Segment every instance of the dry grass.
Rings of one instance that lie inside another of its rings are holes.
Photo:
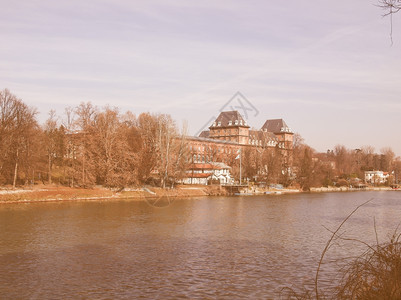
[[[32,189],[13,191],[7,192],[0,195],[0,203],[18,202],[29,201],[39,201],[62,200],[70,200],[88,198],[110,197],[114,194],[112,191],[105,189],[87,189],[79,188],[57,187],[50,187],[48,186],[44,189],[39,187]]]
[[[12,188],[0,190],[0,204],[22,202],[34,202],[68,200],[91,199],[105,199],[109,198],[118,199],[131,199],[144,200],[148,198],[170,197],[179,198],[212,195],[216,193],[213,187],[199,186],[178,186],[174,189],[164,189],[156,187],[149,188],[145,190],[141,188],[128,189],[127,191],[115,191],[101,187],[91,188],[72,188],[60,186],[54,186],[44,185],[25,189],[13,190]]]
[[[389,241],[380,244],[376,235],[376,243],[371,245],[356,239],[347,239],[338,234],[341,227],[360,207],[367,203],[367,202],[359,206],[350,214],[344,220],[332,234],[324,249],[315,275],[314,290],[302,289],[295,289],[286,287],[282,289],[282,298],[289,299],[357,299],[369,300],[373,299],[388,300],[393,300],[401,299],[401,234],[395,231]],[[360,244],[361,242],[365,247],[365,251],[355,258],[347,260],[347,263],[340,269],[338,278],[342,278],[334,288],[322,289],[318,286],[319,278],[319,274],[325,254],[336,240],[345,240]]]
[[[366,245],[367,249],[365,252],[344,268],[342,280],[338,286],[336,295],[337,299],[401,299],[401,251],[400,234],[395,233],[387,243],[381,244],[377,244],[373,246]]]

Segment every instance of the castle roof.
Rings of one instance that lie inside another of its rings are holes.
[[[199,137],[204,138],[209,138],[210,136],[210,132],[209,130],[206,130],[202,131],[199,135]]]
[[[266,121],[262,127],[263,132],[264,131],[271,132],[275,134],[284,133],[282,132],[292,133],[290,128],[288,126],[283,119],[269,119],[271,120],[266,120]]]
[[[249,130],[249,135],[250,139],[258,140],[262,140],[266,141],[270,140],[274,141],[278,141],[278,139],[272,132],[268,132],[261,130]]]
[[[245,127],[249,128],[249,127],[246,122],[238,111],[224,111],[226,112],[221,112],[220,114],[209,128],[224,127],[234,126],[235,127]]]

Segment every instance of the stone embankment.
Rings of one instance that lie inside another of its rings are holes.
[[[390,187],[368,187],[360,188],[344,187],[346,186],[340,187],[333,187],[329,186],[329,187],[310,188],[310,192],[339,192],[358,191],[386,191],[395,190]]]
[[[252,187],[249,187],[241,189],[239,195],[261,195],[265,194],[278,195],[282,194],[299,193],[300,191],[299,189],[289,188],[279,188],[281,189],[275,188],[264,188]]]

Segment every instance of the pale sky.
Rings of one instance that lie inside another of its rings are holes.
[[[11,1],[0,0],[2,11],[0,21],[0,89],[7,88],[29,105],[36,107],[41,113],[39,118],[42,122],[51,108],[61,115],[66,107],[89,101],[100,107],[108,104],[138,114],[145,111],[170,113],[179,125],[184,120],[188,121],[190,134],[195,134],[212,117],[218,115],[220,109],[239,90],[259,112],[257,116],[250,114],[247,123],[259,129],[266,119],[283,118],[293,131],[301,134],[309,145],[319,151],[331,149],[337,144],[343,144],[350,149],[372,144],[378,153],[382,147],[392,147],[397,155],[401,155],[401,12],[393,18],[393,46],[390,40],[390,19],[382,17],[383,11],[375,6],[376,0],[360,0],[218,1],[161,0],[133,1],[114,0],[89,1]]]

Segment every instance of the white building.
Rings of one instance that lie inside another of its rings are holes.
[[[210,163],[196,163],[191,165],[187,172],[187,177],[183,179],[183,184],[195,184],[208,185],[209,182],[213,181],[217,181],[221,184],[225,185],[226,184],[231,184],[235,181],[231,176],[230,169],[232,168],[221,162],[212,162]]]
[[[224,163],[220,162],[214,162],[210,164],[212,164],[214,168],[213,167],[213,171],[211,179],[213,180],[217,180],[221,183],[219,184],[232,184],[234,181],[234,179],[232,178],[230,173],[231,167],[230,167]]]
[[[365,171],[365,181],[366,183],[375,184],[383,184],[387,181],[389,176],[388,172],[378,171]]]

